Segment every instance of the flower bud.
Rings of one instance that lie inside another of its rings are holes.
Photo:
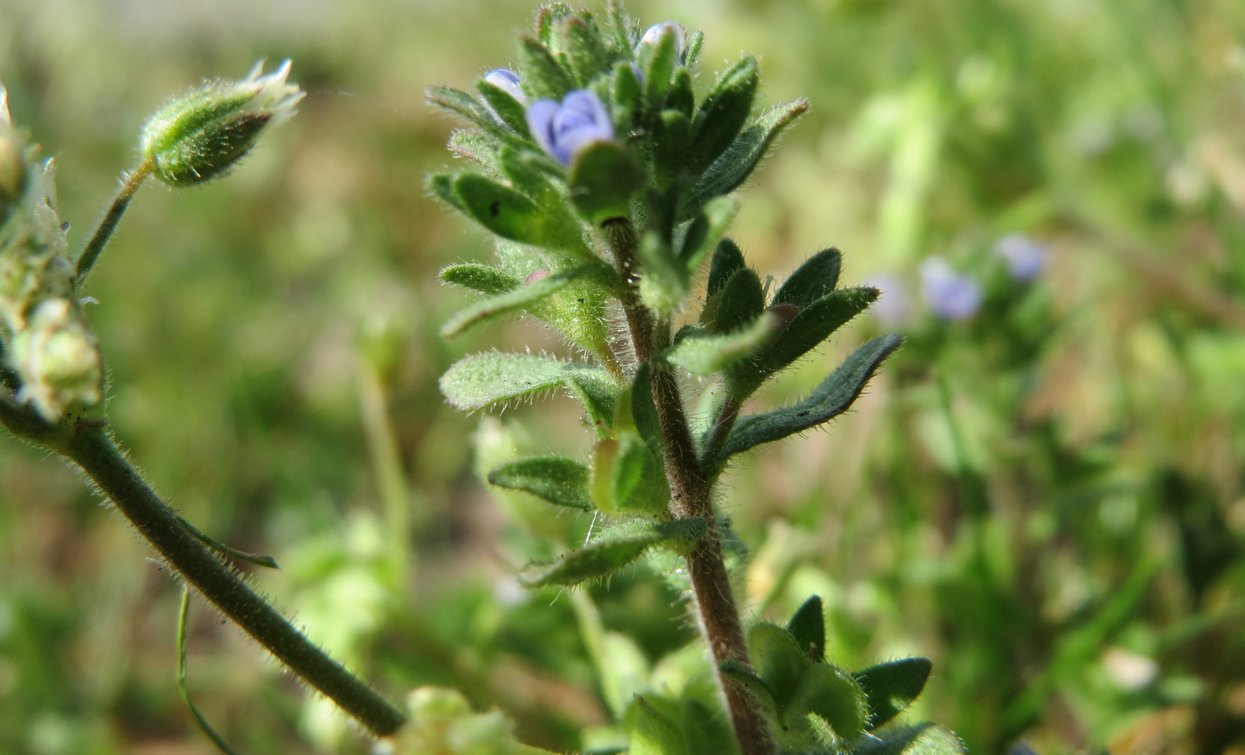
[[[201,183],[219,175],[232,166],[252,148],[265,128],[281,123],[293,115],[297,103],[305,94],[298,86],[286,83],[291,64],[287,59],[274,73],[261,77],[262,63],[256,65],[245,80],[234,82],[211,82],[193,92],[171,102],[153,115],[142,129],[140,148],[144,160],[151,165],[155,176],[169,185],[180,186]]]
[[[1003,237],[995,244],[994,253],[1005,261],[1010,277],[1018,283],[1031,282],[1041,275],[1046,263],[1047,249],[1023,234],[1014,233]]]
[[[505,92],[518,102],[522,104],[526,103],[526,96],[522,90],[519,76],[511,70],[504,68],[498,68],[490,71],[484,75],[483,80]]]
[[[651,26],[644,32],[637,46],[637,50],[644,45],[654,46],[658,45],[663,35],[667,33],[673,33],[675,40],[675,58],[681,58],[684,48],[685,30],[678,24],[670,21],[666,21]]]

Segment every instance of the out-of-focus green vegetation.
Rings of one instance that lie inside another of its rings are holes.
[[[1167,0],[699,2],[629,3],[645,24],[669,18],[707,32],[703,84],[743,50],[758,53],[768,102],[806,95],[814,106],[748,188],[733,234],[759,269],[786,270],[831,243],[846,251],[848,281],[896,274],[914,291],[921,260],[939,254],[987,285],[986,307],[968,322],[937,322],[915,299],[900,329],[912,336],[864,402],[829,432],[756,453],[732,471],[724,503],[754,557],[741,581],[752,617],[786,618],[812,592],[827,600],[830,656],[848,668],[907,653],[932,657],[936,669],[916,714],[952,726],[976,752],[999,752],[1022,740],[1038,751],[1221,752],[1245,740],[1245,130],[1245,5]],[[256,59],[294,58],[294,79],[309,92],[299,114],[226,180],[187,192],[145,188],[91,279],[92,314],[111,372],[111,415],[118,433],[155,484],[199,527],[236,546],[275,554],[285,570],[255,579],[324,643],[396,697],[421,684],[456,686],[478,707],[502,706],[529,742],[572,750],[608,710],[581,634],[589,607],[571,594],[522,592],[512,576],[518,564],[582,536],[587,524],[511,497],[495,502],[473,476],[472,434],[491,461],[546,435],[579,449],[574,408],[557,401],[478,422],[442,406],[435,377],[465,350],[509,343],[526,324],[445,344],[436,329],[464,297],[434,282],[440,264],[487,256],[486,239],[427,198],[422,175],[451,161],[443,146],[452,123],[421,103],[428,83],[461,85],[511,58],[513,33],[530,19],[529,3],[171,3],[0,0],[0,70],[14,115],[58,161],[63,208],[79,247],[136,149],[137,130],[149,111],[206,76],[242,76]],[[71,470],[9,440],[0,442],[0,752],[209,752],[174,688],[177,587]],[[363,751],[363,744],[204,608],[191,630],[190,685],[207,717],[246,752]],[[592,590],[604,627],[630,636],[651,664],[693,639],[676,597],[645,571]],[[1019,231],[1050,250],[1044,274],[1027,288],[1010,282],[989,250],[1002,235]],[[834,359],[822,354],[763,398],[774,401],[811,388]]]

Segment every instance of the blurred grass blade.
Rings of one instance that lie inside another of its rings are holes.
[[[198,727],[216,746],[225,755],[238,755],[210,725],[191,699],[186,683],[187,677],[187,628],[190,599],[190,588],[184,584],[180,605],[177,629],[177,650],[178,654],[177,681],[179,691]]]

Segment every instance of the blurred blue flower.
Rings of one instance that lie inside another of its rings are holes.
[[[596,94],[587,90],[576,90],[567,94],[560,104],[552,100],[544,99],[532,103],[527,110],[527,120],[530,131],[541,148],[565,166],[569,165],[580,149],[591,142],[614,139],[614,130],[608,114],[603,104]]]
[[[526,96],[521,88],[519,76],[511,70],[504,68],[498,68],[490,71],[484,75],[483,80],[507,93],[519,103],[526,103]]]
[[[1043,271],[1048,254],[1048,249],[1022,234],[1014,233],[1001,238],[994,246],[994,253],[1006,262],[1010,276],[1017,282],[1029,282],[1037,278]]]
[[[865,281],[865,285],[879,289],[880,295],[870,311],[881,324],[888,327],[896,326],[908,320],[911,312],[911,300],[905,284],[897,275],[887,273],[876,276]]]
[[[922,293],[929,307],[938,317],[952,321],[964,320],[974,315],[980,307],[983,297],[981,286],[970,277],[957,273],[944,258],[936,257],[929,259],[922,264],[920,271],[922,282]]]

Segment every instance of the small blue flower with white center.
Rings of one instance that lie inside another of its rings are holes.
[[[981,286],[970,277],[957,273],[945,259],[934,257],[923,263],[920,270],[923,295],[931,311],[940,318],[951,321],[960,321],[972,317],[981,306],[983,295]]]
[[[490,71],[484,75],[483,80],[505,92],[522,105],[526,103],[526,96],[522,90],[519,75],[506,68],[498,68]]]
[[[994,245],[994,253],[1005,261],[1011,278],[1020,283],[1031,282],[1039,276],[1044,269],[1048,253],[1047,249],[1023,234],[1013,233],[1002,238]]]
[[[614,129],[604,105],[596,94],[587,90],[575,90],[567,94],[561,103],[547,99],[538,100],[529,106],[526,113],[529,130],[541,148],[564,166],[568,166],[580,150],[592,142],[613,140]]]

